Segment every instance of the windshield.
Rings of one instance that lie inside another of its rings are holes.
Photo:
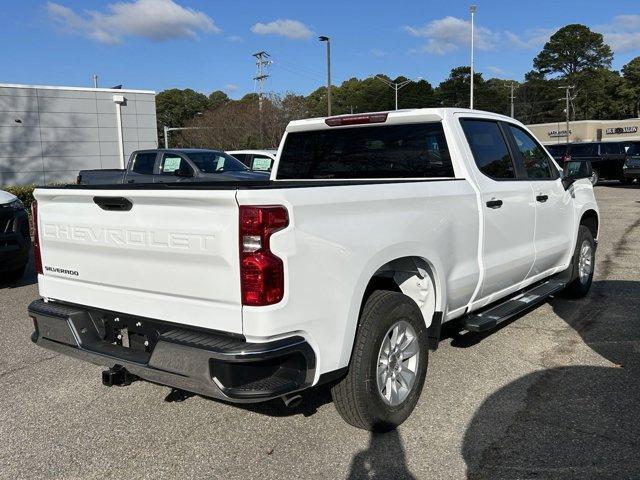
[[[630,146],[627,151],[627,155],[632,156],[640,156],[640,144],[634,144]]]
[[[247,171],[249,170],[245,165],[235,158],[222,152],[206,151],[208,152],[189,152],[188,155],[189,159],[194,163],[199,170],[205,173],[217,173],[226,172]]]

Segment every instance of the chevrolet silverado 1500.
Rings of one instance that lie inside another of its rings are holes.
[[[429,351],[437,347],[442,323],[456,319],[469,331],[489,330],[558,292],[577,297],[587,294],[592,280],[599,219],[592,185],[579,168],[563,172],[524,126],[507,116],[461,109],[422,109],[293,121],[287,127],[269,181],[48,187],[37,189],[35,254],[41,299],[30,304],[29,313],[35,323],[34,342],[43,347],[106,366],[102,382],[122,385],[139,378],[232,402],[254,402],[280,397],[289,402],[305,389],[329,381],[337,410],[351,425],[372,430],[390,430],[404,421],[414,408],[424,384]]]

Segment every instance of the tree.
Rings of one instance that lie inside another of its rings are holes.
[[[156,107],[158,134],[160,138],[163,138],[163,126],[176,127],[182,127],[190,120],[199,113],[204,112],[209,106],[209,100],[207,96],[191,89],[185,89],[183,90],[174,88],[160,92],[156,96]]]
[[[612,59],[612,52],[609,46],[604,43],[602,34],[591,31],[588,27],[580,24],[570,24],[560,29],[552,35],[541,51],[534,59],[534,67],[543,74],[559,75],[570,81],[581,72],[603,68],[610,68]]]
[[[630,62],[623,66],[622,71],[624,82],[621,93],[634,107],[634,115],[640,118],[640,57],[636,57],[630,61]]]
[[[448,78],[440,83],[436,91],[436,95],[439,105],[443,107],[453,107],[468,108],[470,103],[470,89],[471,69],[467,66],[460,66],[452,69]],[[481,73],[474,72],[474,96],[478,90],[482,89],[484,81]]]
[[[214,110],[225,104],[231,100],[226,93],[220,90],[217,90],[212,92],[209,96],[209,103],[208,108]]]

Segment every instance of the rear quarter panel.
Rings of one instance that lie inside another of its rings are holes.
[[[243,307],[243,331],[247,338],[271,336],[299,332],[306,336],[318,354],[318,375],[346,366],[349,360],[364,291],[372,275],[385,263],[401,257],[416,256],[426,259],[435,271],[437,309],[445,311],[464,306],[469,300],[478,282],[478,235],[479,223],[475,191],[466,180],[455,180],[263,190],[239,190],[237,197],[239,205],[286,205],[290,216],[290,226],[272,236],[272,250],[283,259],[285,266],[285,297],[279,304],[268,307]]]

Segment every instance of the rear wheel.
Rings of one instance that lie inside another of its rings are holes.
[[[564,292],[568,297],[575,298],[580,298],[585,296],[588,292],[591,286],[594,274],[595,260],[595,242],[591,231],[584,225],[579,226],[578,236],[573,258],[573,275],[575,279],[565,288]]]
[[[8,272],[3,275],[7,282],[9,283],[13,283],[19,281],[24,275],[26,269],[26,265],[14,270]]]
[[[420,310],[412,299],[398,292],[377,290],[372,293],[363,307],[348,374],[331,389],[336,408],[346,422],[356,427],[374,431],[389,431],[403,423],[413,410],[419,398],[426,377],[428,355],[426,327]]]

